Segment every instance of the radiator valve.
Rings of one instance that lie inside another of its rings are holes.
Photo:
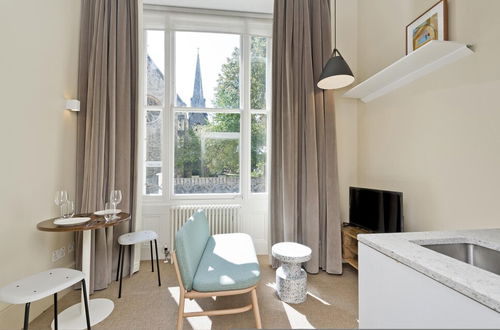
[[[165,256],[164,263],[170,263],[171,255],[170,257],[170,252],[167,245],[165,243],[164,248],[164,254]]]

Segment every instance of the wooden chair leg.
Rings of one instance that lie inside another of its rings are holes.
[[[260,313],[258,304],[258,300],[256,290],[256,288],[254,288],[251,292],[251,296],[252,300],[253,310],[256,323],[256,327],[257,329],[261,329],[262,327]]]
[[[178,315],[177,326],[177,330],[182,330],[183,326],[184,314],[184,302],[185,304],[184,291],[182,287],[180,288],[179,305]]]

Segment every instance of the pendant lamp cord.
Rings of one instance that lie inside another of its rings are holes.
[[[335,24],[334,22],[335,26],[334,39],[334,49],[336,49],[337,30],[337,11],[336,0],[334,0],[334,12]]]

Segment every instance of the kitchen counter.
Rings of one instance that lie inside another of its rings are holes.
[[[458,243],[471,243],[500,251],[500,229],[485,229],[479,230],[443,231],[376,234],[358,235],[358,241],[399,262],[441,283],[500,313],[500,276],[423,247],[419,245]]]

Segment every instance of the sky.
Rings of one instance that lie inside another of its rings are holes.
[[[196,32],[175,32],[176,48],[175,52],[176,68],[176,83],[177,93],[188,106],[189,106],[193,90],[197,51],[199,51],[204,96],[206,100],[206,107],[211,106],[214,95],[214,90],[217,78],[222,66],[231,55],[235,47],[240,47],[240,36],[235,34],[208,33]],[[164,31],[148,31],[147,38],[147,52],[160,70],[165,74]]]

